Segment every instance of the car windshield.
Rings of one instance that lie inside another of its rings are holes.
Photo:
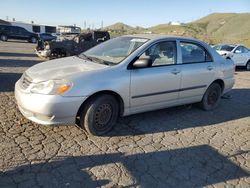
[[[227,51],[231,52],[235,47],[234,45],[217,45],[213,47],[215,50],[222,51]]]
[[[120,63],[121,62],[133,52],[138,48],[148,41],[149,40],[144,38],[130,37],[119,37],[107,41],[101,44],[96,46],[85,52],[79,55],[80,58],[87,58],[95,62],[111,65],[115,65]]]

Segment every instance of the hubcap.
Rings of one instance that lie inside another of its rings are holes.
[[[215,91],[211,91],[208,96],[208,101],[207,99],[208,105],[213,105],[217,102],[218,98],[218,93]]]
[[[3,36],[1,37],[4,42],[6,40],[6,36]]]
[[[99,106],[96,112],[95,117],[95,123],[96,127],[98,130],[102,130],[106,128],[106,126],[109,122],[111,118],[112,114],[112,108],[110,104],[103,104]]]
[[[247,63],[247,70],[250,70],[250,63]]]

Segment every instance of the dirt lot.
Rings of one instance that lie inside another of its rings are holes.
[[[211,112],[205,112],[195,107],[179,107],[141,114],[120,119],[115,128],[109,135],[101,137],[90,137],[82,130],[75,126],[44,126],[33,123],[23,118],[16,106],[13,91],[15,82],[27,68],[41,61],[34,53],[34,45],[20,42],[0,42],[0,157],[0,187],[101,187],[219,187],[250,187],[250,73],[242,70],[236,72],[236,84],[232,92],[232,99],[223,99],[218,109]]]

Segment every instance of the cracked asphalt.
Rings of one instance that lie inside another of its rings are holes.
[[[69,126],[62,125],[58,126],[45,126],[36,124],[24,118],[17,109],[13,91],[15,82],[27,68],[42,61],[34,53],[34,44],[13,42],[0,42],[0,182],[0,187],[33,187],[128,187],[212,187],[240,187],[245,188],[250,187],[250,73],[240,69],[236,73],[236,83],[231,95],[232,99],[223,99],[217,109],[211,112],[205,112],[194,106],[183,106],[135,115],[120,119],[114,130],[105,136],[99,137],[90,136],[75,125]]]

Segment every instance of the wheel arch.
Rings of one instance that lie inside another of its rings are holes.
[[[246,66],[249,62],[250,64],[250,57],[247,61]]]
[[[109,90],[101,90],[103,91],[99,91],[95,93],[94,93],[87,98],[81,105],[78,110],[77,113],[76,117],[79,117],[80,115],[80,113],[84,107],[87,102],[92,99],[101,95],[106,94],[114,96],[118,103],[119,107],[119,115],[121,116],[123,114],[124,110],[124,101],[120,95],[116,92]]]
[[[214,84],[212,83],[217,83],[221,86],[222,92],[223,93],[225,85],[224,81],[221,79],[217,79],[213,81],[210,85]]]

